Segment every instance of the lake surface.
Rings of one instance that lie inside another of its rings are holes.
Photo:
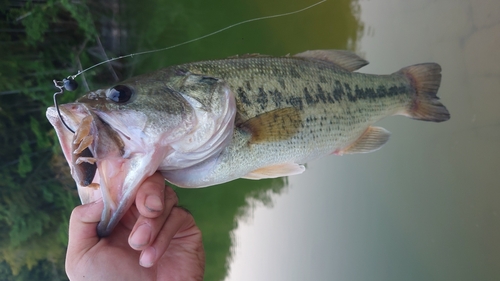
[[[443,76],[439,96],[451,113],[451,119],[444,123],[421,122],[399,116],[387,118],[376,124],[393,132],[389,142],[379,151],[364,155],[328,156],[308,164],[304,174],[284,179],[258,181],[240,180],[219,186],[196,190],[177,190],[182,203],[192,211],[203,232],[207,256],[207,280],[499,280],[500,269],[500,138],[500,0],[340,1],[330,0],[314,8],[296,15],[246,24],[176,49],[135,58],[131,67],[135,75],[170,65],[199,60],[222,58],[237,54],[254,53],[282,55],[316,49],[351,49],[371,62],[361,72],[387,75],[409,65],[425,62],[437,62],[443,67]],[[302,0],[246,1],[153,1],[147,6],[131,3],[127,6],[132,52],[168,46],[198,37],[243,20],[293,11],[315,3]]]

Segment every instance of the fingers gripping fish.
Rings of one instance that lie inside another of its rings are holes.
[[[65,128],[54,107],[48,108],[47,117],[55,128],[76,182],[83,203],[91,202],[102,195],[106,206],[98,229],[99,235],[108,235],[133,202],[137,188],[144,179],[159,169],[166,180],[181,187],[195,188],[219,184],[239,178],[260,179],[295,175],[304,172],[304,163],[329,154],[365,153],[375,151],[388,141],[390,132],[372,124],[387,116],[402,115],[419,120],[441,122],[449,119],[449,114],[436,95],[441,79],[439,64],[428,63],[409,66],[389,75],[373,75],[353,72],[368,63],[351,52],[334,50],[317,50],[284,57],[248,55],[219,60],[197,62],[174,66],[129,79],[113,87],[89,92],[75,102],[60,106],[61,115],[70,128],[77,128],[75,135]]]

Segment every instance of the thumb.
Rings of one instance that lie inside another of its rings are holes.
[[[104,206],[102,199],[97,200],[99,201],[78,206],[72,211],[69,223],[69,237],[67,253],[67,257],[78,258],[98,243],[100,238],[97,234],[97,225],[101,218],[101,214],[103,210]]]

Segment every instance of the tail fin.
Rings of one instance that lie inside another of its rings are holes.
[[[440,85],[441,79],[441,67],[435,63],[425,63],[423,64],[418,64],[406,67],[398,71],[397,73],[405,75],[410,81],[415,90],[415,94],[412,101],[409,105],[406,112],[411,118],[419,120],[438,122],[446,121],[451,117],[445,106],[441,103],[436,95]]]

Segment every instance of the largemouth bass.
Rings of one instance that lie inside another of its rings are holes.
[[[159,170],[169,182],[182,187],[196,188],[218,184],[239,178],[260,179],[295,175],[304,172],[304,163],[328,154],[365,153],[375,151],[387,142],[390,134],[387,130],[371,125],[386,116],[403,115],[419,120],[441,122],[449,119],[449,113],[436,96],[441,80],[441,69],[438,64],[428,63],[409,66],[389,75],[374,75],[352,72],[367,64],[365,60],[348,51],[319,50],[304,52],[293,56],[277,57],[252,55],[173,66],[126,80],[112,87],[89,92],[75,102],[60,106],[62,117],[75,131],[75,135],[64,127],[54,107],[47,109],[47,117],[55,128],[83,203],[91,202],[102,196],[105,206],[97,232],[102,236],[108,235],[133,202],[138,187],[144,179]]]

